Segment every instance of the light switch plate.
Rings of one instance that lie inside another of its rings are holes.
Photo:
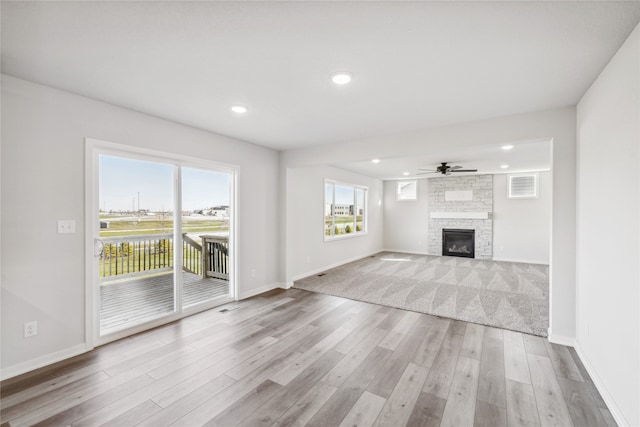
[[[75,220],[58,220],[58,234],[76,233],[76,224]]]

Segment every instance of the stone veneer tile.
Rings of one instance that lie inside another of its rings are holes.
[[[442,255],[442,228],[475,229],[475,257],[479,259],[493,259],[492,239],[493,235],[493,224],[492,220],[493,208],[493,175],[476,175],[474,176],[453,176],[429,179],[429,199],[430,212],[489,212],[489,219],[485,220],[453,219],[431,219],[429,214],[428,253],[434,255]],[[445,201],[445,191],[473,190],[473,201]]]

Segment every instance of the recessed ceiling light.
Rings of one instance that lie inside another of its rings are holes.
[[[501,148],[506,151],[510,150],[515,146],[511,145],[503,145]]]
[[[410,174],[410,172],[403,172],[404,177],[405,176],[409,176]]]
[[[231,107],[231,111],[238,114],[243,114],[247,112],[248,111],[246,107],[242,105],[232,105]]]
[[[331,79],[335,84],[340,85],[344,85],[350,83],[353,77],[352,73],[344,71],[340,71],[332,74]]]
[[[375,158],[371,160],[372,162],[376,164],[381,162],[381,160],[377,158]]]
[[[507,164],[503,164],[499,166],[501,167],[499,168],[504,169],[509,168],[509,165]]]

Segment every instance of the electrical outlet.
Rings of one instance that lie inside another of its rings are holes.
[[[66,234],[75,233],[76,231],[76,224],[75,220],[58,220],[57,226],[58,234]]]
[[[310,262],[310,257],[306,257],[306,263],[309,264]]]
[[[24,337],[26,338],[31,337],[37,335],[38,332],[37,327],[37,321],[32,321],[30,322],[24,323]]]
[[[251,271],[251,277],[256,277],[256,271],[257,270],[253,269]]]

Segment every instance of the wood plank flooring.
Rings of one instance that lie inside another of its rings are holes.
[[[234,302],[104,346],[93,351],[0,383],[1,426],[201,426],[495,426],[605,426],[614,421],[572,348],[551,344],[538,337],[299,290],[273,291],[244,301]]]

